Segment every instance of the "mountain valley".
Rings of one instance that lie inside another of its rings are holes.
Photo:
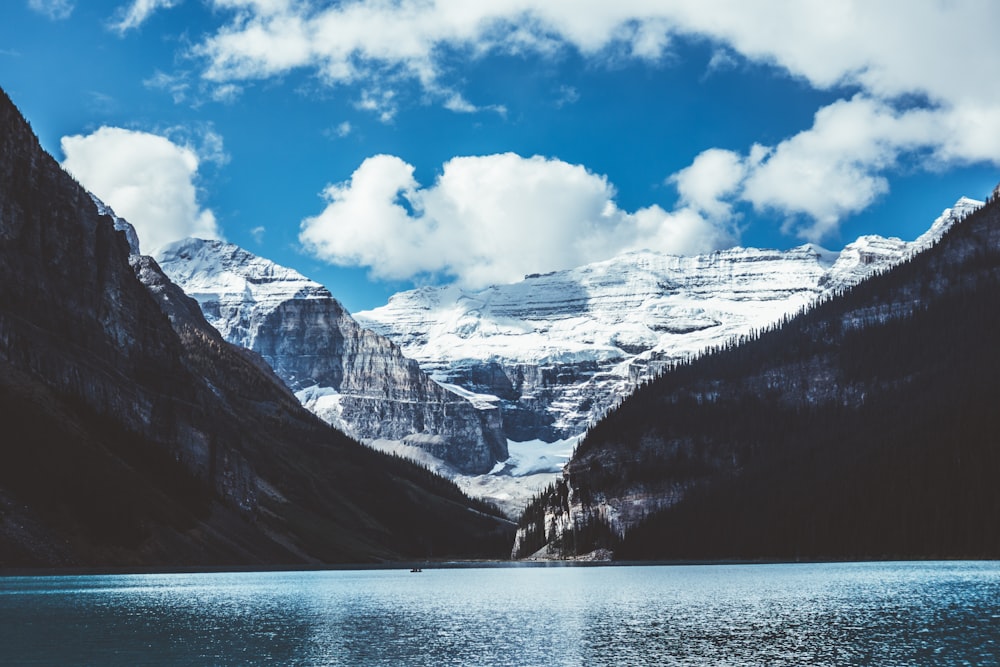
[[[350,316],[327,289],[292,270],[224,242],[187,239],[167,247],[158,257],[165,273],[199,303],[208,321],[230,342],[260,353],[310,411],[376,448],[411,459],[456,482],[466,493],[492,501],[515,517],[530,498],[558,476],[583,433],[636,388],[676,364],[759,331],[840,292],[928,248],[958,220],[983,203],[962,197],[913,242],[865,235],[836,253],[809,244],[786,251],[739,248],[688,258],[641,251],[572,270],[527,277],[521,282],[474,291],[453,287],[427,288],[395,295],[385,307]]]
[[[0,399],[6,427],[0,483],[0,567],[314,564],[456,557],[519,558],[773,558],[996,557],[1000,550],[990,531],[976,531],[1000,506],[988,478],[999,466],[993,401],[1000,372],[992,348],[1000,281],[1000,215],[995,194],[986,204],[963,197],[914,242],[865,235],[836,253],[809,243],[786,251],[742,247],[689,258],[645,251],[482,289],[427,287],[397,294],[383,307],[350,315],[327,288],[295,272],[226,242],[185,238],[152,257],[142,255],[134,228],[77,184],[42,148],[13,103],[3,94],[0,109]]]

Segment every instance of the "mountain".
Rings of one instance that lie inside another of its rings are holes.
[[[486,404],[500,405],[505,435],[513,441],[554,441],[577,436],[642,382],[675,363],[738,336],[746,336],[812,304],[818,298],[841,291],[929,246],[957,219],[982,203],[964,198],[944,213],[926,234],[913,243],[873,236],[862,237],[836,254],[808,244],[786,251],[737,248],[695,257],[677,257],[643,250],[575,269],[528,277],[517,283],[472,291],[456,287],[427,287],[394,295],[385,306],[354,315],[361,324],[391,339],[435,379]]]
[[[573,555],[610,547],[622,559],[734,559],[997,558],[1000,554],[1000,533],[994,527],[1000,511],[1000,489],[993,476],[1000,467],[1000,362],[996,335],[1000,319],[1000,204],[995,193],[986,206],[937,227],[951,227],[937,242],[925,237],[925,250],[776,327],[677,366],[639,388],[586,434],[561,479],[529,506],[521,521],[515,554]]]
[[[391,341],[360,326],[326,288],[295,272],[226,242],[188,239],[172,244],[160,252],[158,260],[165,273],[190,296],[197,300],[207,320],[230,342],[261,354],[310,411],[361,440],[397,440],[423,449],[462,472],[483,474],[508,457],[507,444],[500,428],[500,412],[494,407],[479,408],[433,381]]]
[[[227,343],[202,317],[199,307],[165,277],[154,260],[133,253],[127,233],[43,149],[12,101],[0,90],[0,415],[5,433],[0,441],[0,567],[291,564],[498,554],[511,531],[486,505],[469,500],[452,484],[402,460],[373,452],[307,412],[258,355]]]

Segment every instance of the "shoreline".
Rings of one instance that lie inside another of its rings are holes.
[[[956,563],[961,562],[1000,563],[1000,559],[980,558],[894,558],[890,559],[787,559],[638,560],[628,561],[598,560],[420,560],[375,563],[246,565],[110,567],[98,566],[82,567],[0,568],[0,579],[26,577],[110,576],[187,574],[272,573],[402,570],[417,568],[424,570],[445,569],[512,569],[535,568],[666,566],[673,567],[714,566],[787,565],[809,565],[865,563]]]

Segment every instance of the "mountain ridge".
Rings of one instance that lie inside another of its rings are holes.
[[[475,468],[454,464],[434,435],[381,431],[382,420],[367,431],[372,446],[416,459],[459,484],[468,493],[493,500],[513,517],[538,490],[555,478],[580,434],[635,388],[678,362],[766,327],[931,246],[961,216],[981,203],[963,197],[914,242],[864,235],[836,253],[808,243],[786,251],[738,247],[692,258],[639,250],[576,269],[533,275],[518,283],[471,291],[453,287],[427,287],[393,296],[385,309],[402,316],[390,326],[376,325],[375,329],[419,354],[422,345],[454,357],[423,364],[427,373],[486,414],[501,415],[510,450],[496,449]],[[325,313],[328,330],[343,310],[321,285],[235,246],[213,241],[185,240],[168,249],[163,257],[167,272],[197,298],[208,318],[234,342],[254,346],[293,389],[301,402],[328,421],[338,423],[349,388],[339,387],[340,379],[318,381],[315,367],[298,373],[299,358],[337,357],[345,353],[323,342],[326,334],[306,335],[302,318],[280,316],[266,324],[268,313],[312,304]],[[277,331],[296,340],[285,357],[272,345]],[[373,326],[368,313],[360,313],[359,322]]]
[[[485,505],[468,499],[452,484],[402,460],[371,451],[309,414],[258,357],[227,343],[202,317],[200,309],[161,273],[155,261],[135,255],[126,230],[47,154],[7,94],[0,90],[0,413],[6,433],[0,443],[0,567],[273,565],[355,562],[418,557],[496,554],[509,537],[508,526]]]
[[[160,250],[159,263],[168,276],[198,302],[207,319],[229,342],[259,353],[294,392],[303,404],[323,419],[362,440],[398,440],[425,450],[464,472],[485,473],[508,456],[497,409],[476,407],[465,398],[438,385],[423,373],[417,363],[405,357],[397,346],[377,334],[361,327],[326,288],[289,269],[234,245],[212,240],[185,239]]]
[[[513,441],[541,440],[552,441],[577,436],[641,382],[659,373],[663,368],[733,338],[767,326],[825,296],[844,289],[930,246],[957,219],[982,203],[962,197],[913,242],[864,235],[836,254],[809,243],[786,251],[750,248],[734,248],[694,257],[671,256],[650,251],[637,251],[574,269],[527,276],[523,281],[471,291],[456,287],[425,287],[394,295],[385,306],[355,314],[356,320],[394,341],[439,382],[501,407],[506,436]]]

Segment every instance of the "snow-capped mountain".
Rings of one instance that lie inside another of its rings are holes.
[[[620,559],[836,559],[950,557],[1000,553],[997,533],[979,529],[993,520],[999,488],[985,471],[997,468],[996,434],[1000,428],[995,398],[1000,387],[1000,357],[995,353],[999,312],[993,306],[1000,297],[1000,200],[994,195],[985,206],[971,212],[974,202],[963,201],[906,251],[921,250],[912,260],[812,308],[778,329],[670,372],[630,395],[587,433],[556,483],[523,510],[514,557],[596,557],[613,548]],[[843,263],[858,266],[857,257],[890,258],[900,243],[857,246],[842,255]],[[960,217],[965,219],[947,234],[940,234]]]
[[[397,294],[384,306],[354,315],[359,322],[395,342],[438,381],[464,392],[479,403],[501,406],[505,435],[513,441],[543,440],[549,442],[577,435],[642,381],[667,365],[774,323],[823,297],[844,289],[932,245],[957,220],[982,204],[963,197],[914,242],[875,236],[863,236],[837,253],[808,244],[786,251],[737,248],[700,256],[680,257],[646,251],[627,253],[609,260],[555,273],[526,276],[522,282],[471,291],[452,286],[423,288]]]
[[[229,243],[196,239],[187,239],[167,246],[157,258],[165,273],[199,304],[208,321],[230,342],[258,352],[310,410],[328,422],[365,441],[394,440],[419,448],[465,472],[486,472],[508,457],[506,442],[500,430],[500,413],[493,407],[482,409],[433,381],[394,344],[383,337],[359,326],[326,288],[290,270]]]

